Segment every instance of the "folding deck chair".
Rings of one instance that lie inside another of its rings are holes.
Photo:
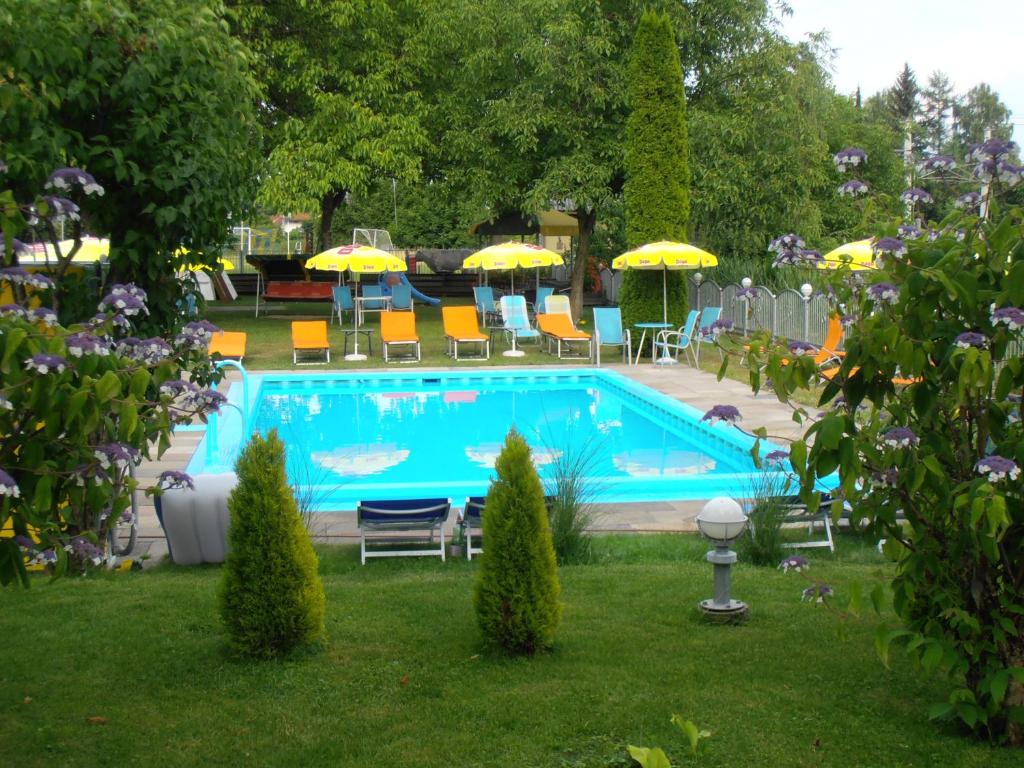
[[[221,331],[212,335],[208,349],[209,355],[219,354],[222,358],[242,361],[246,352],[247,334],[242,332]]]
[[[475,308],[470,306],[458,306],[454,307],[442,307],[442,318],[447,347],[446,354],[459,361],[459,344],[481,344],[482,359],[489,359],[490,347],[490,337],[480,331],[478,324]]]
[[[654,341],[656,356],[659,359],[672,355],[677,361],[681,352],[689,353],[691,360],[696,366],[696,359],[694,353],[694,338],[696,325],[699,312],[695,310],[690,310],[684,325],[675,330],[664,330],[659,332]],[[661,354],[656,354],[659,349]]]
[[[501,322],[501,315],[495,303],[494,295],[492,287],[488,286],[476,286],[473,288],[475,308],[480,314],[480,321],[485,328],[497,327]]]
[[[629,328],[623,329],[621,311],[619,307],[593,308],[594,322],[594,354],[597,366],[601,365],[601,346],[620,346],[623,354],[623,362],[628,363],[632,358],[631,334]]]
[[[298,365],[325,364],[330,362],[330,344],[328,338],[327,321],[293,321],[291,325],[293,353],[293,364]],[[300,353],[323,352],[326,358],[321,361],[299,363],[298,357]]]
[[[441,560],[445,561],[445,545],[444,524],[448,517],[451,505],[451,499],[434,498],[432,499],[362,501],[357,504],[357,524],[360,534],[360,556],[363,565],[369,557],[440,556]],[[423,543],[424,537],[429,548],[367,550],[367,544],[371,542],[398,544]],[[437,544],[433,545],[435,532],[437,536]]]
[[[381,337],[385,362],[391,362],[389,351],[392,346],[412,346],[412,355],[399,359],[403,362],[419,362],[421,358],[420,341],[416,331],[416,321],[414,312],[398,312],[386,311],[381,313]]]
[[[568,315],[557,312],[547,312],[537,316],[538,325],[543,338],[547,344],[547,349],[550,353],[554,345],[558,359],[592,359],[592,339],[590,334],[577,329]],[[571,345],[577,343],[586,345],[586,354],[571,354]],[[565,352],[563,355],[563,344]]]
[[[473,529],[482,530],[482,519],[486,496],[467,497],[463,511],[463,518],[466,529],[466,551],[467,559],[471,561],[473,554],[482,554],[483,550],[482,546],[473,547],[472,533]],[[480,536],[482,539],[482,531]]]

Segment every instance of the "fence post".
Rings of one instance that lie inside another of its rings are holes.
[[[809,341],[809,315],[810,301],[813,291],[813,285],[806,283],[801,286],[800,290],[803,298],[804,306],[804,318],[803,341]]]

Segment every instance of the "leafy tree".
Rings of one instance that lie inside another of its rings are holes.
[[[551,646],[562,614],[556,559],[545,505],[544,492],[525,440],[512,428],[495,463],[496,476],[487,495],[483,523],[484,552],[481,559],[474,597],[477,620],[486,642],[514,654],[532,655]]]
[[[0,13],[17,35],[7,34],[0,48],[0,141],[16,193],[23,197],[40,188],[52,168],[75,165],[89,172],[107,191],[90,209],[87,222],[93,233],[111,236],[111,279],[135,281],[148,292],[152,316],[142,325],[155,329],[173,326],[181,285],[175,278],[174,252],[180,247],[213,256],[226,237],[229,214],[243,211],[251,199],[258,161],[258,132],[253,110],[257,94],[245,48],[225,29],[220,4],[214,0],[111,0],[99,3],[82,0],[25,0],[18,5],[16,26],[9,10]],[[24,41],[60,41],[40,46]]]
[[[752,343],[751,378],[755,391],[768,376],[778,397],[786,402],[795,391],[821,387],[820,406],[828,407],[790,448],[790,460],[808,502],[816,505],[815,485],[837,471],[842,494],[872,533],[887,538],[886,551],[896,562],[893,605],[904,627],[880,630],[877,643],[886,655],[891,641],[902,639],[926,670],[946,670],[955,686],[947,701],[933,707],[933,717],[957,719],[975,732],[1017,744],[1024,743],[1024,531],[1024,424],[1021,420],[1024,362],[1019,353],[1024,317],[1024,211],[994,207],[992,220],[980,220],[971,213],[951,217],[942,223],[943,235],[931,242],[921,238],[904,243],[890,236],[875,243],[883,264],[861,284],[842,268],[831,278],[838,299],[855,318],[846,338],[844,362],[826,375],[795,347],[773,348],[765,335]],[[1012,179],[1021,174],[1005,167],[1009,146],[997,140],[983,147],[987,159]],[[978,170],[991,178],[992,167]]]
[[[935,71],[929,77],[928,84],[921,94],[921,102],[919,120],[926,148],[933,154],[941,154],[947,150],[951,136],[953,110],[956,100],[950,80],[942,71]]]
[[[227,502],[231,518],[228,534],[229,548],[220,592],[221,610],[234,652],[254,658],[270,658],[283,655],[298,647],[321,641],[324,636],[325,595],[318,571],[318,561],[285,473],[285,448],[274,429],[265,437],[255,433],[238,458],[236,468],[238,483]]]
[[[632,47],[627,75],[630,112],[626,125],[624,201],[627,245],[633,247],[659,240],[686,242],[690,208],[689,140],[687,130],[682,72],[671,23],[666,15],[648,11],[641,16]],[[653,271],[628,270],[625,274],[619,300],[625,324],[630,325],[657,317],[656,309],[662,301],[663,279],[669,278],[669,316],[673,325],[681,325],[687,310],[685,286],[679,272],[667,276]]]
[[[982,142],[987,138],[986,131],[991,128],[993,138],[1010,139],[1013,133],[1010,110],[1001,100],[996,92],[987,83],[981,83],[971,88],[958,102],[953,109],[955,152],[964,153],[970,145]]]
[[[419,123],[420,98],[404,53],[406,38],[417,25],[421,4],[408,0],[330,0],[316,3],[294,0],[265,3],[252,0],[231,0],[233,29],[256,55],[258,76],[267,97],[262,104],[262,118],[269,137],[269,169],[260,190],[259,202],[277,211],[319,210],[320,222],[316,250],[328,248],[333,215],[349,193],[365,194],[377,177],[393,177],[405,181],[417,177],[423,138]]]

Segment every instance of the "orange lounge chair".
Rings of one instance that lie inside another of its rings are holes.
[[[234,359],[241,362],[245,355],[246,351],[247,334],[242,332],[221,331],[212,335],[208,349],[210,355],[218,354],[224,359]]]
[[[293,321],[291,326],[293,353],[293,361],[294,365],[326,363],[330,363],[330,348],[327,325],[326,321]],[[300,353],[321,352],[325,353],[325,359],[321,361],[298,363],[298,357]]]
[[[592,339],[590,335],[577,329],[569,316],[559,312],[557,313],[546,313],[537,316],[538,326],[542,336],[548,342],[548,351],[551,351],[552,341],[557,345],[557,355],[559,359],[590,359],[592,355]],[[563,344],[567,345],[566,350],[570,349],[569,345],[574,342],[585,342],[587,347],[587,356],[563,354]]]
[[[384,362],[392,362],[389,358],[389,348],[393,345],[409,345],[413,347],[412,356],[405,358],[404,362],[419,362],[421,358],[420,341],[416,331],[415,314],[410,311],[402,311],[398,312],[386,311],[381,313],[381,335],[383,350]]]
[[[443,326],[447,345],[446,355],[459,360],[459,343],[477,343],[482,345],[482,359],[489,359],[490,337],[480,331],[475,306],[442,307]]]

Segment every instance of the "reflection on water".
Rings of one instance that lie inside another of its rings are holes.
[[[578,383],[575,389],[516,384],[496,385],[493,389],[446,390],[411,381],[408,390],[386,392],[327,384],[264,392],[255,415],[255,427],[263,432],[276,427],[288,447],[288,469],[291,479],[308,478],[313,468],[323,484],[359,483],[359,488],[375,487],[386,497],[390,488],[421,486],[485,489],[509,428],[514,425],[530,445],[541,477],[549,476],[560,456],[570,461],[582,453],[594,453],[588,463],[596,480],[615,482],[617,478],[668,478],[750,470],[736,451],[706,440],[697,428],[648,408],[610,389]]]

